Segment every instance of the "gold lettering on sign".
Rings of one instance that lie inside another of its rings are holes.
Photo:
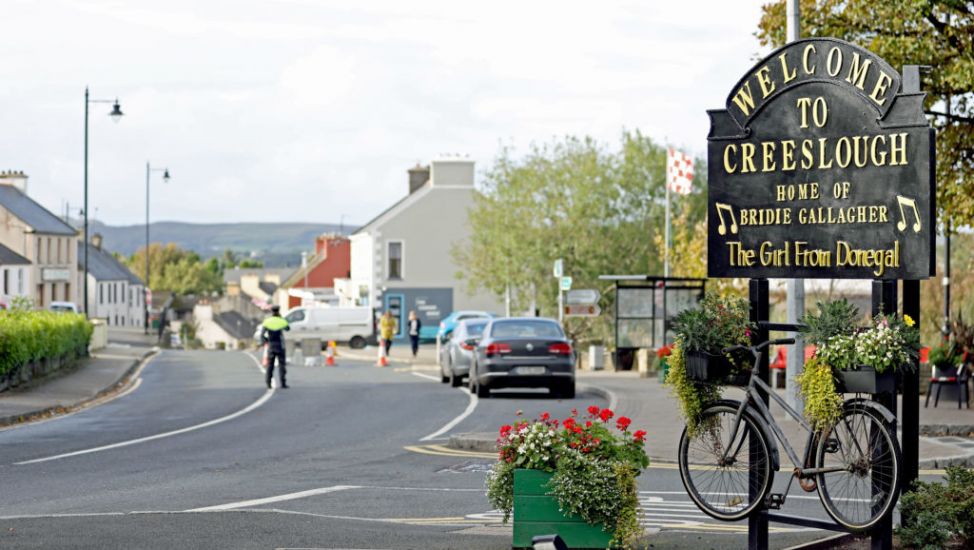
[[[851,61],[849,73],[845,80],[863,91],[864,85],[867,74],[872,61],[868,58],[863,62],[860,61],[860,56],[858,52],[853,52],[853,56]]]
[[[762,98],[766,98],[773,93],[776,88],[774,81],[770,77],[770,68],[766,65],[758,70],[755,74],[762,91]]]
[[[755,105],[752,93],[750,89],[750,83],[748,80],[739,90],[733,99],[733,101],[746,117],[750,112],[755,106]]]
[[[842,50],[835,46],[829,50],[826,61],[827,63],[827,73],[833,77],[837,76],[841,70],[843,58]],[[835,63],[832,63],[834,59]]]
[[[816,49],[814,44],[808,44],[805,48],[803,52],[802,59],[802,63],[804,71],[807,75],[811,75],[815,73],[816,67],[815,65],[809,63],[810,54],[816,53]]]
[[[725,147],[723,158],[724,164],[724,168],[726,173],[731,174],[735,172],[737,168],[737,165],[730,162],[730,158],[728,155],[728,153],[736,154],[737,149],[737,145],[733,144],[730,144]]]
[[[888,90],[889,86],[892,82],[892,78],[888,74],[883,71],[880,71],[880,75],[877,80],[873,89],[873,91],[869,97],[878,105],[882,105],[886,102],[886,97],[882,97]]]
[[[836,242],[836,267],[853,267],[874,268],[873,273],[876,277],[881,277],[887,268],[900,268],[900,248],[899,241],[894,241],[892,249],[855,249],[848,242],[840,240]]]
[[[787,61],[786,53],[783,53],[778,56],[780,61],[781,69],[782,73],[784,77],[783,83],[786,84],[797,77],[797,69],[792,69],[789,75],[789,69]]]

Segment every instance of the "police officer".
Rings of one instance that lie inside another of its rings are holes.
[[[286,320],[280,316],[280,306],[274,305],[272,309],[272,315],[263,321],[261,331],[261,341],[269,347],[266,351],[267,357],[265,376],[267,387],[271,389],[275,362],[275,358],[280,366],[280,380],[282,388],[288,388],[286,381],[286,361],[284,339],[284,331],[289,331],[289,326]]]

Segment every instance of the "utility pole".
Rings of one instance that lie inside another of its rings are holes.
[[[795,379],[803,371],[804,351],[804,341],[800,334],[795,334],[795,344],[787,355],[786,374],[786,397],[788,404],[798,412],[802,412],[804,405],[799,392],[795,389]],[[787,323],[797,324],[805,312],[805,291],[803,279],[789,279],[786,284],[787,292]],[[796,41],[800,38],[800,15],[799,0],[787,0],[786,7],[786,42],[790,43]]]

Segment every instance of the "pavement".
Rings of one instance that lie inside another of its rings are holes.
[[[635,371],[586,371],[577,372],[578,384],[603,397],[614,406],[616,414],[630,417],[633,421],[633,429],[644,429],[648,432],[646,449],[651,459],[671,463],[676,461],[676,450],[684,424],[677,401],[666,386],[660,384],[654,374],[647,378],[641,378]],[[974,467],[974,438],[967,436],[974,436],[974,409],[957,409],[955,396],[945,393],[941,398],[939,407],[924,407],[924,396],[920,396],[920,468],[930,470],[955,465]],[[422,345],[417,356],[413,357],[407,345],[396,343],[392,348],[389,358],[390,367],[415,371],[439,372],[434,345]],[[491,431],[453,435],[448,444],[452,448],[482,452],[494,452],[496,434]],[[804,439],[800,426],[782,411],[772,407],[778,421],[800,454]],[[361,350],[339,349],[338,358],[376,362],[378,349],[371,346]],[[738,399],[744,395],[735,388],[727,388],[725,398]]]
[[[139,367],[157,349],[151,346],[155,339],[145,336],[140,332],[121,329],[110,329],[108,346],[79,361],[77,366],[32,382],[27,385],[0,394],[0,427],[70,413],[98,403],[125,388]]]

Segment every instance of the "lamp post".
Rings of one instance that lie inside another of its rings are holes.
[[[84,204],[83,208],[84,216],[84,275],[83,282],[84,304],[84,313],[86,317],[90,319],[88,299],[88,273],[89,269],[88,252],[89,247],[88,220],[88,161],[89,139],[89,105],[92,103],[113,103],[112,111],[109,114],[116,123],[120,120],[123,115],[118,99],[111,100],[91,99],[88,87],[85,88],[85,103],[84,110],[85,114],[84,125]]]
[[[170,174],[167,168],[161,168],[153,169],[148,161],[146,163],[146,211],[145,234],[146,239],[145,244],[145,285],[143,294],[144,314],[144,334],[148,335],[149,315],[149,304],[147,299],[150,281],[150,219],[149,215],[150,209],[150,181],[152,172],[163,172],[163,181],[167,183],[170,179]]]

